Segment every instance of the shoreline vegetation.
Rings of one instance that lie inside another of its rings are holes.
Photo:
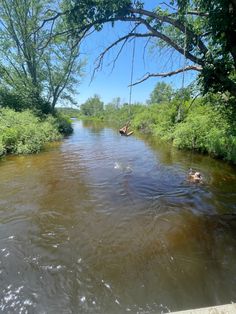
[[[134,104],[130,105],[126,104],[121,105],[118,98],[111,103],[104,106],[97,95],[89,99],[85,104],[81,105],[80,110],[70,111],[72,109],[61,109],[62,112],[76,116],[80,119],[98,120],[115,125],[119,128],[129,121],[131,129],[157,137],[161,140],[171,142],[174,147],[184,150],[190,150],[209,155],[214,158],[218,158],[236,165],[236,119],[234,103],[224,99],[222,95],[208,94],[207,96],[194,99],[190,97],[182,101],[178,95],[173,96],[170,100],[162,99],[150,101],[148,104]]]
[[[104,105],[99,96],[95,95],[82,104],[79,109],[67,108],[58,108],[54,114],[39,116],[32,111],[28,110],[19,112],[9,108],[0,108],[0,157],[9,154],[24,154],[37,153],[44,148],[46,143],[62,139],[63,136],[71,134],[73,131],[71,118],[74,117],[83,120],[88,120],[101,121],[118,129],[129,121],[130,123],[130,128],[141,133],[149,134],[164,141],[170,142],[174,147],[184,150],[190,150],[209,155],[214,158],[221,159],[236,165],[236,130],[235,107],[227,98],[227,102],[221,95],[212,94],[194,99],[190,97],[180,99],[179,91],[171,96],[159,98],[154,97],[155,89],[146,105],[138,103],[129,105],[128,103],[121,104],[119,97],[108,104]],[[160,83],[157,83],[156,90],[160,89]]]
[[[151,9],[146,7],[148,1],[115,0],[79,1],[61,1],[49,4],[44,1],[26,1],[0,0],[0,40],[1,44],[0,57],[0,155],[37,153],[43,148],[45,143],[60,139],[63,135],[72,132],[70,117],[76,116],[83,119],[98,119],[121,128],[129,121],[131,129],[156,136],[163,140],[171,142],[177,148],[195,151],[236,164],[236,46],[235,42],[236,24],[236,1],[171,1],[171,6],[161,3]],[[113,48],[116,56],[109,64],[113,68],[123,49],[131,39],[147,40],[143,48],[143,61],[146,56],[146,51],[150,51],[150,59],[158,52],[161,64],[157,64],[138,81],[132,82],[131,86],[139,84],[152,77],[158,79],[182,73],[182,88],[175,90],[173,86],[159,80],[145,104],[132,104],[122,103],[121,98],[117,98],[105,105],[98,95],[89,98],[77,111],[64,110],[67,116],[63,116],[63,109],[58,109],[58,104],[77,105],[77,96],[80,92],[79,85],[86,71],[86,64],[89,58],[81,47],[84,40],[89,40],[91,34],[102,31],[105,25],[111,24],[117,31],[117,37],[108,41],[104,48],[98,48],[93,74],[102,67],[106,57]],[[189,70],[199,74],[186,87],[184,74]],[[172,58],[166,59],[166,71],[159,72],[165,59],[170,48]],[[179,57],[184,58],[184,66],[178,69]],[[129,22],[129,27],[119,30],[120,24]]]
[[[10,154],[26,154],[37,153],[42,150],[46,143],[59,140],[65,135],[69,135],[73,130],[71,126],[71,120],[61,114],[49,115],[43,118],[35,115],[32,111],[28,110],[17,112],[12,109],[6,108],[0,108],[0,157]]]

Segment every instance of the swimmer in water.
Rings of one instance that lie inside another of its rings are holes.
[[[202,182],[202,176],[200,172],[194,172],[191,168],[188,175],[188,177],[189,181],[194,182]]]

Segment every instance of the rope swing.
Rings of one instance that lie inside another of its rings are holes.
[[[128,103],[129,109],[129,120],[125,125],[125,126],[118,130],[121,135],[127,136],[131,136],[129,135],[133,134],[133,131],[129,131],[128,129],[130,124],[130,118],[131,114],[130,107],[132,103],[132,99],[133,83],[134,66],[135,52],[135,39],[134,37],[133,44],[132,52],[131,69],[130,81],[129,90],[129,105]]]
[[[185,19],[184,28],[184,46],[183,48],[184,52],[183,56],[184,55],[183,67],[182,84],[181,88],[182,90],[182,97],[184,101],[184,94],[185,78],[185,72],[187,60],[186,56],[187,42],[187,30],[186,21]],[[178,107],[178,111],[176,119],[176,122],[180,122],[182,118],[181,115],[181,108],[182,104],[180,103]],[[186,15],[185,16],[186,18]]]
[[[184,27],[184,58],[183,69],[182,84],[182,89],[184,88],[185,82],[185,72],[187,60],[186,56],[187,40],[186,22],[185,20]]]
[[[132,56],[131,65],[131,69],[130,84],[129,99],[129,106],[130,106],[132,102],[132,98],[133,84],[133,79],[134,67],[135,51],[135,39],[134,37],[133,43]]]

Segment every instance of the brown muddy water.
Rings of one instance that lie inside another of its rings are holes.
[[[224,163],[207,157],[176,150],[149,137],[120,137],[115,130],[94,124],[74,121],[74,135],[38,154],[29,156],[10,156],[0,161],[0,313],[94,313],[99,314],[128,313],[164,313],[170,311],[227,303],[236,301],[236,217],[236,169]],[[203,173],[203,184],[195,184],[188,181],[186,176],[190,167]]]

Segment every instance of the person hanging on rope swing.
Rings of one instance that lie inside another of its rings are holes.
[[[131,135],[133,132],[134,131],[128,131],[130,123],[131,122],[127,122],[123,127],[119,129],[119,133],[122,135],[127,136]]]

